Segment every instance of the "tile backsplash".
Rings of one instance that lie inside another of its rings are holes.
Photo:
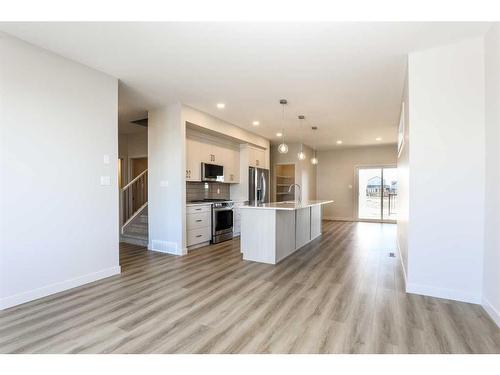
[[[230,189],[229,184],[220,183],[216,182],[186,182],[186,201],[188,202],[196,200],[209,199],[230,199]]]

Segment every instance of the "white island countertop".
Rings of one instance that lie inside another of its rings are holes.
[[[334,200],[308,200],[303,202],[295,201],[274,202],[255,205],[245,205],[240,207],[240,209],[256,209],[279,210],[296,210],[324,204],[334,203]]]

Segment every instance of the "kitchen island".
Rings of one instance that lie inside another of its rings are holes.
[[[244,260],[248,260],[271,264],[276,264],[316,238],[321,235],[321,205],[333,203],[331,200],[301,202],[295,201],[269,203],[257,205],[248,205],[240,207],[241,217],[241,250]]]

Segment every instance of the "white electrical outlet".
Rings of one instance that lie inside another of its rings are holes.
[[[104,154],[103,157],[103,163],[106,164],[110,164],[110,156],[108,154]]]
[[[169,183],[168,180],[164,180],[160,181],[160,187],[164,187],[162,188],[168,187]]]

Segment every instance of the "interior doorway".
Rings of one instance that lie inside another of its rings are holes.
[[[357,167],[357,219],[362,221],[395,222],[397,218],[397,168],[393,166],[372,166],[368,167]]]

